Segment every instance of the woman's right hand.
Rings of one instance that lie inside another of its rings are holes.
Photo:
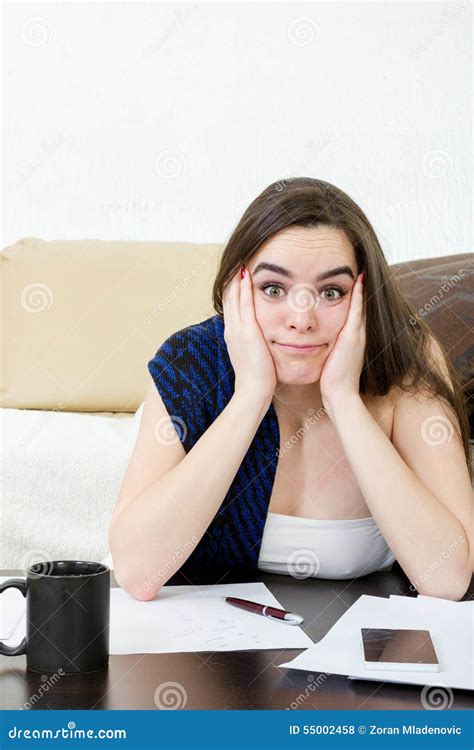
[[[242,393],[254,398],[270,403],[277,384],[277,378],[273,359],[255,315],[252,283],[249,270],[245,268],[245,275],[242,280],[240,268],[225,288],[223,293],[222,300],[225,327],[224,332],[224,339],[227,345],[229,355],[235,374],[235,393]]]

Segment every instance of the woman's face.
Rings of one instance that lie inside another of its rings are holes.
[[[357,275],[355,256],[351,243],[343,231],[323,226],[317,228],[292,226],[283,230],[266,242],[247,264],[251,274],[256,318],[273,358],[279,383],[309,384],[318,381],[324,364],[348,315],[352,291]],[[287,348],[283,344],[308,345],[320,345],[307,351]],[[347,272],[329,275],[324,279],[319,279],[323,274],[345,266]],[[269,270],[261,264],[271,264],[280,268]]]

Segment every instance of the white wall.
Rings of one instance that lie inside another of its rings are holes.
[[[2,247],[28,235],[46,238],[160,239],[225,242],[249,202],[271,181],[306,174],[336,183],[359,203],[374,224],[389,262],[471,251],[471,10],[467,0],[450,3],[136,3],[11,3],[3,6],[4,65],[3,130],[4,170]]]

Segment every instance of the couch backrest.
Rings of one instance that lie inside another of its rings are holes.
[[[3,296],[2,325],[1,407],[76,411],[134,411],[143,400],[149,377],[146,365],[163,341],[173,332],[215,314],[212,304],[211,292],[223,245],[174,242],[85,240],[69,241],[46,241],[35,238],[24,238],[0,252]],[[416,314],[423,316],[445,347],[467,394],[474,398],[472,310],[473,306],[474,252],[436,258],[422,259],[396,264],[391,267]]]
[[[154,355],[160,344],[173,332],[215,314],[211,301],[211,290],[218,266],[221,245],[172,242],[85,240],[73,241],[46,241],[35,238],[24,238],[0,252],[3,295],[2,328],[1,407],[75,411],[134,411],[143,400],[149,377],[146,364]]]
[[[392,265],[391,268],[416,315],[426,321],[443,346],[455,369],[458,379],[466,394],[471,409],[474,404],[474,331],[473,322],[474,300],[474,253],[464,253],[435,258],[424,258]]]

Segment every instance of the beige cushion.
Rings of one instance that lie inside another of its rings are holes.
[[[35,238],[25,238],[0,252],[3,291],[2,324],[1,407],[75,411],[109,411],[134,412],[142,401],[149,379],[147,364],[165,338],[175,331],[215,314],[212,304],[211,292],[222,245],[172,242],[83,240],[73,241],[46,241]]]
[[[147,364],[165,338],[177,330],[214,315],[211,292],[223,245],[170,242],[85,240],[67,241],[46,241],[35,238],[25,238],[0,252],[3,297],[2,324],[1,407],[75,411],[134,412],[142,401],[149,379]],[[445,257],[413,260],[391,265],[415,312],[423,308],[423,315],[446,348],[470,404],[474,398],[474,382],[472,374],[472,345],[473,253],[465,253]],[[447,292],[443,291],[443,281],[455,279]]]

